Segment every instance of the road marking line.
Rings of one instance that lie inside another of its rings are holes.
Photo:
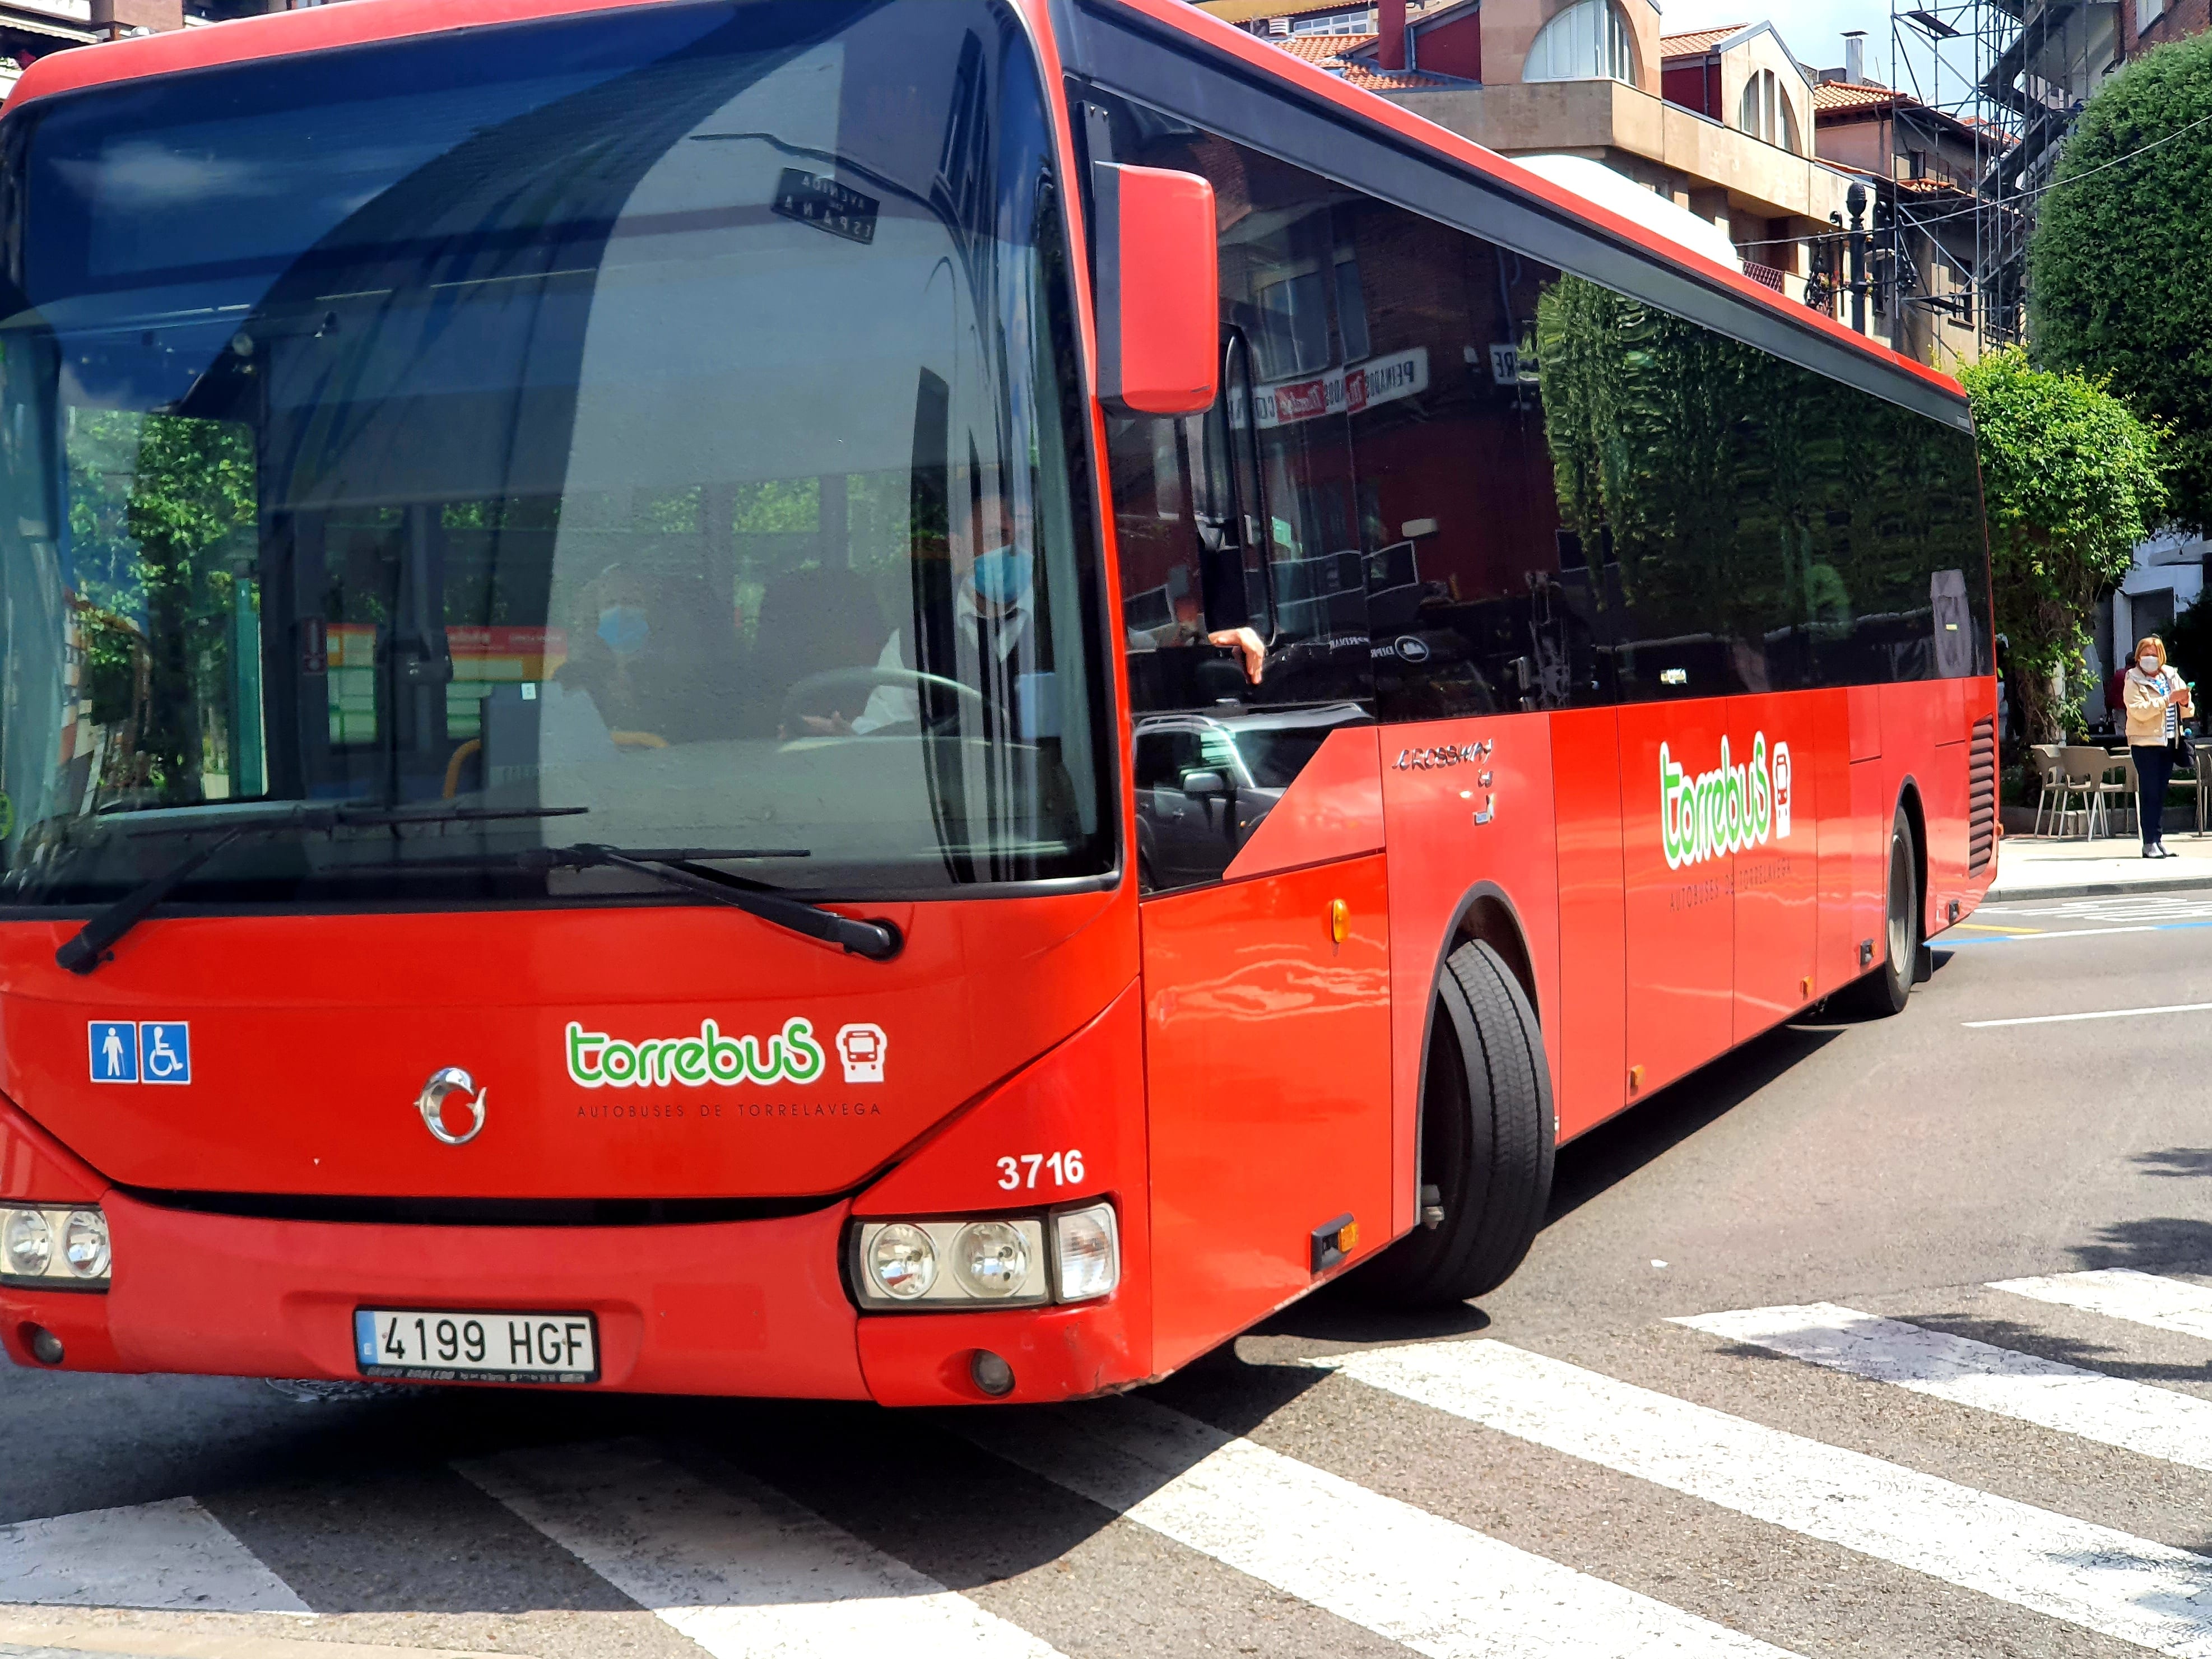
[[[1820,1366],[2175,1463],[2212,1471],[2212,1402],[1981,1342],[1863,1313],[1834,1304],[1818,1304],[1678,1318],[1670,1322]]]
[[[1488,1536],[1329,1473],[1146,1401],[1114,1399],[1020,1420],[981,1413],[962,1421],[962,1431],[985,1449],[1231,1568],[1434,1659],[1613,1659],[1613,1656],[1684,1654],[1783,1659],[1785,1650]]]
[[[32,1604],[307,1615],[309,1607],[210,1512],[189,1497],[140,1505],[88,1511],[0,1527],[0,1604]]]
[[[2101,1269],[2059,1275],[2026,1278],[1992,1283],[1989,1288],[2191,1336],[2212,1340],[2212,1288],[2130,1269]]]
[[[2202,927],[2206,925],[2194,922],[2090,928],[2069,929],[2062,928],[2040,930],[2004,938],[1971,939],[1952,939],[1948,933],[1938,937],[1954,945],[2021,942],[2030,939],[2072,939],[2136,933]]]
[[[1989,1493],[1649,1390],[1490,1340],[1370,1351],[1329,1362],[1358,1381],[1566,1454],[2107,1636],[2185,1659],[2212,1659],[2212,1559]]]
[[[1961,922],[1954,925],[1961,930],[1995,933],[2003,934],[2033,936],[2046,930],[2030,928],[2009,927],[1984,923]]]
[[[454,1463],[457,1471],[716,1659],[1062,1659],[1053,1647],[735,1470],[714,1485],[666,1462],[638,1440],[507,1454]]]
[[[2171,1005],[2062,1014],[1960,1022],[1966,1029],[1982,1029],[2064,1023],[2177,1013],[2212,1011],[2212,1002],[2185,1005]]]
[[[291,1638],[243,1633],[232,1626],[213,1632],[83,1624],[63,1626],[0,1617],[0,1644],[7,1647],[88,1652],[100,1656],[125,1655],[143,1659],[514,1659],[514,1656],[479,1651]]]

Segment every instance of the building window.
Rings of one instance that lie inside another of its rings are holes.
[[[1580,0],[1553,17],[1539,33],[1528,55],[1522,76],[1525,82],[1606,77],[1633,84],[1633,64],[1626,21],[1612,0]]]
[[[1752,137],[1795,153],[1802,153],[1795,116],[1777,75],[1771,70],[1754,70],[1745,86],[1739,106],[1739,126]]]

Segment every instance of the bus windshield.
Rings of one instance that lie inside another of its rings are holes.
[[[185,890],[205,902],[665,891],[633,875],[543,857],[580,842],[702,860],[770,886],[856,896],[1100,874],[1114,863],[1096,556],[1083,474],[1075,333],[1046,102],[1027,40],[991,0],[717,0],[642,7],[304,55],[55,97],[7,124],[8,268],[0,293],[0,574],[5,684],[0,735],[7,903],[81,903],[113,896],[245,824]]]

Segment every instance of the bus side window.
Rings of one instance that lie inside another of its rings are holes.
[[[1368,202],[1337,210],[1339,291],[1357,296],[1364,343],[1351,427],[1358,483],[1358,532],[1379,708],[1384,719],[1419,719],[1574,706],[1611,700],[1609,664],[1600,647],[1602,568],[1562,526],[1532,345],[1535,304],[1554,270],[1400,209]]]
[[[1109,447],[1119,541],[1129,684],[1137,714],[1365,701],[1371,690],[1363,561],[1346,412],[1346,342],[1365,343],[1366,317],[1346,324],[1337,310],[1346,295],[1359,295],[1358,273],[1339,271],[1333,204],[1341,192],[1303,170],[1152,113],[1117,104],[1111,125],[1115,160],[1200,173],[1214,184],[1221,239],[1223,395],[1207,415],[1178,420],[1109,420]],[[1208,634],[1250,627],[1267,645],[1264,672],[1256,684]]]

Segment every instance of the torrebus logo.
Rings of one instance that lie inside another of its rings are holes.
[[[566,1063],[572,1081],[585,1088],[717,1085],[732,1087],[746,1083],[811,1083],[823,1074],[826,1058],[805,1018],[787,1018],[779,1036],[726,1037],[712,1018],[705,1019],[696,1034],[632,1042],[586,1029],[573,1020],[566,1027]]]
[[[1674,759],[1663,741],[1659,749],[1662,844],[1669,869],[1686,868],[1722,854],[1746,850],[1790,836],[1791,823],[1791,765],[1788,744],[1778,741],[1770,752],[1763,732],[1755,734],[1748,761],[1732,764],[1729,738],[1720,739],[1718,768],[1693,776]]]

